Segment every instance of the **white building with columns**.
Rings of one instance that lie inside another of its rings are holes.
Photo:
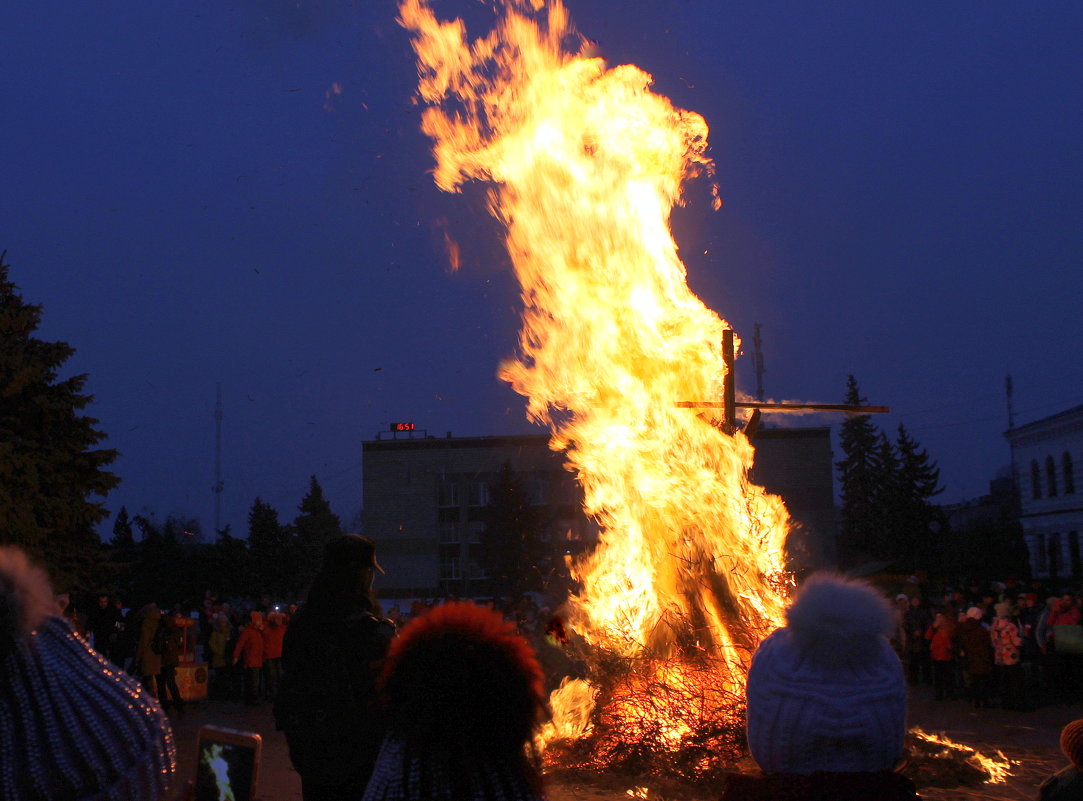
[[[1029,553],[1031,572],[1035,577],[1074,580],[1083,578],[1079,537],[1083,532],[1083,477],[1079,474],[1083,461],[1083,404],[1054,415],[1009,430],[1004,434],[1010,444],[1020,504],[1020,519]]]

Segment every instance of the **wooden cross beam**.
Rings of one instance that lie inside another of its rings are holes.
[[[809,403],[794,404],[788,403],[774,403],[757,401],[737,402],[735,397],[734,366],[734,339],[732,329],[724,330],[723,348],[723,357],[726,368],[723,384],[723,401],[679,401],[676,406],[686,408],[724,408],[724,430],[731,434],[736,433],[736,408],[752,409],[753,413],[744,429],[745,435],[751,437],[758,427],[763,411],[772,412],[827,411],[860,414],[886,413],[890,411],[888,406]]]

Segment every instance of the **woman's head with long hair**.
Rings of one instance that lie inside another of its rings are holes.
[[[360,535],[348,534],[333,540],[325,546],[322,566],[309,591],[305,606],[309,614],[332,615],[344,615],[359,609],[373,613],[377,607],[373,585],[376,570],[382,571],[375,559],[375,545],[371,539]]]
[[[495,611],[466,602],[450,602],[429,611],[408,624],[393,643],[380,677],[379,690],[390,730],[367,799],[532,799],[541,797],[541,774],[537,756],[532,749],[533,736],[544,712],[543,674],[531,646]],[[416,778],[403,785],[409,775]]]

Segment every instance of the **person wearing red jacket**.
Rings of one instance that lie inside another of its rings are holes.
[[[289,616],[277,611],[273,611],[267,614],[267,624],[263,631],[264,645],[264,664],[263,668],[264,690],[267,700],[273,701],[281,678],[281,659],[284,639],[289,623]]]
[[[933,676],[935,700],[943,700],[945,696],[952,700],[956,699],[953,678],[955,644],[953,640],[955,629],[954,620],[942,613],[936,613],[933,623],[924,634],[930,645],[930,651],[933,667]]]
[[[250,705],[258,704],[258,689],[264,663],[264,627],[262,614],[254,610],[250,615],[250,622],[240,635],[234,650],[233,659],[234,664],[241,662],[244,669],[244,688],[245,702]]]

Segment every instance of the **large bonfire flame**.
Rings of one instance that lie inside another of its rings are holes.
[[[591,681],[567,680],[550,698],[554,714],[544,740],[592,738],[594,761],[611,765],[646,741],[684,756],[668,766],[697,777],[710,773],[740,735],[742,693],[753,650],[765,635],[781,624],[791,578],[785,571],[783,546],[790,522],[782,501],[747,481],[754,450],[746,437],[691,401],[719,398],[725,375],[722,341],[729,326],[691,292],[667,222],[687,178],[711,172],[705,120],[650,92],[651,77],[631,64],[608,69],[602,59],[589,57],[560,0],[502,0],[502,16],[489,36],[469,42],[462,21],[440,22],[423,0],[400,0],[400,22],[414,34],[424,112],[423,129],[434,141],[437,186],[452,193],[469,180],[490,184],[490,212],[503,223],[524,306],[519,357],[502,365],[502,376],[528,399],[528,416],[552,430],[551,447],[564,452],[584,491],[586,511],[601,525],[600,543],[591,556],[573,567],[583,589],[572,601],[572,627],[593,649]],[[967,747],[914,730],[914,736],[970,759],[990,781],[1004,781],[1011,762],[983,757]],[[646,798],[645,787],[628,794]]]
[[[718,399],[725,374],[722,345],[726,323],[691,292],[667,222],[687,178],[711,172],[705,120],[650,91],[651,77],[631,64],[608,69],[602,59],[587,57],[560,0],[505,0],[498,24],[487,37],[468,42],[462,21],[441,22],[423,0],[402,0],[399,21],[414,34],[424,112],[423,129],[434,142],[436,184],[451,193],[470,180],[490,183],[490,210],[506,227],[507,247],[522,290],[524,309],[518,357],[502,365],[501,375],[528,400],[528,417],[551,428],[553,449],[562,450],[585,492],[585,509],[601,526],[599,545],[592,555],[574,568],[583,590],[572,602],[571,625],[598,653],[639,664],[630,682],[657,699],[652,682],[714,705],[707,673],[731,699],[740,699],[752,651],[765,634],[782,624],[786,585],[783,547],[789,519],[781,500],[747,481],[754,450],[744,435],[727,433],[716,413],[678,406],[678,401]],[[589,684],[573,681],[554,694],[554,734],[579,734],[591,718],[581,705],[598,694]],[[652,718],[662,737],[676,744],[690,733],[686,724]],[[629,712],[635,703],[616,701],[608,716]]]

